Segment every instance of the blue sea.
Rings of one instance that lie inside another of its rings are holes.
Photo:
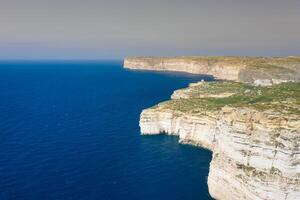
[[[138,124],[140,111],[145,108],[152,106],[161,101],[168,100],[175,89],[186,87],[189,83],[198,81],[202,79],[211,80],[209,77],[167,72],[156,72],[127,70],[122,68],[122,61],[1,61],[0,66],[0,200],[117,200],[121,199],[138,200],[200,200],[211,199],[208,192],[207,181],[209,165],[212,155],[209,151],[191,146],[178,144],[178,138],[164,135],[154,136],[141,136]]]

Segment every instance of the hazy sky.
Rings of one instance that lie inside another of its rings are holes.
[[[165,56],[180,55],[300,55],[300,0],[172,0],[82,0],[0,0],[0,59],[89,59],[120,58],[130,55],[161,55]]]

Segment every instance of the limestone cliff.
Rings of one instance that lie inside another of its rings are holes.
[[[143,111],[140,118],[140,126],[142,134],[158,134],[163,133],[179,136],[180,142],[199,146],[209,149],[213,152],[213,158],[210,164],[208,180],[209,191],[212,197],[221,200],[236,200],[240,199],[251,200],[263,199],[268,200],[293,200],[300,199],[300,87],[300,83],[285,83],[268,87],[259,87],[230,82],[216,82],[212,83],[205,83],[191,84],[189,88],[179,90],[174,92],[170,101],[164,102]]]
[[[124,68],[135,69],[167,71],[175,71],[192,73],[197,74],[204,74],[211,75],[218,79],[228,80],[242,82],[254,83],[258,85],[270,85],[274,83],[279,83],[289,81],[300,81],[300,57],[208,57],[176,57],[172,58],[162,57],[130,57],[125,59],[124,64]]]

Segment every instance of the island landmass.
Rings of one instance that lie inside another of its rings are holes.
[[[124,67],[131,69],[169,71],[177,71],[198,74],[213,75],[218,81],[192,83],[186,88],[174,91],[170,100],[158,104],[142,111],[139,122],[142,134],[147,135],[162,134],[175,135],[179,137],[179,142],[209,149],[213,152],[208,178],[209,193],[213,198],[223,200],[236,200],[240,199],[251,200],[263,199],[268,200],[294,200],[300,198],[300,78],[300,57],[178,57],[172,58],[150,57],[133,57],[124,59]]]

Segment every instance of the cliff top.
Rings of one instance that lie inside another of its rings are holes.
[[[158,104],[158,107],[164,109],[171,109],[177,111],[196,114],[208,111],[218,111],[226,106],[244,108],[250,108],[261,111],[265,111],[269,110],[281,114],[291,114],[300,115],[300,83],[290,82],[266,87],[254,86],[242,83],[219,81],[221,82],[203,82],[196,84],[191,84],[188,88],[175,91],[172,96],[172,100]]]
[[[130,61],[146,61],[144,60],[150,61],[154,61],[159,60],[168,61],[173,60],[190,62],[194,61],[195,62],[207,62],[212,64],[216,62],[221,62],[231,64],[235,63],[244,64],[248,66],[253,66],[260,67],[258,66],[266,67],[265,65],[267,64],[279,66],[284,66],[294,64],[300,64],[300,56],[275,57],[259,57],[237,56],[188,56],[166,57],[159,57],[145,56],[141,56],[139,57],[129,57],[125,58],[125,60]]]

